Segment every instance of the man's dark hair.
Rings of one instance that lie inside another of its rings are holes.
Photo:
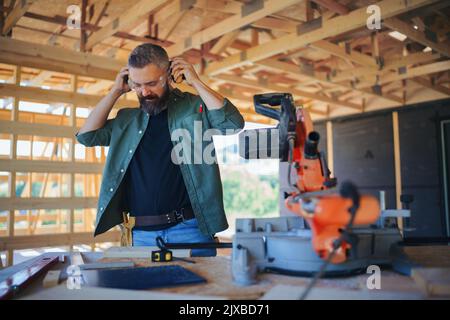
[[[138,46],[132,51],[129,57],[128,62],[128,66],[135,68],[142,68],[149,64],[153,64],[157,65],[160,69],[168,69],[169,65],[169,59],[166,51],[161,46],[149,43],[145,43]]]

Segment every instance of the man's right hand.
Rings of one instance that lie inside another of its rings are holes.
[[[129,73],[128,69],[129,68],[125,67],[120,70],[120,71],[116,77],[115,81],[112,87],[111,91],[115,94],[119,96],[130,91],[131,91],[131,89],[128,84],[125,80],[124,78],[128,77]]]
[[[86,120],[84,124],[80,129],[78,133],[80,134],[86,132],[96,130],[104,126],[107,120],[109,114],[115,103],[120,96],[125,93],[131,91],[130,87],[128,85],[123,78],[129,74],[128,68],[125,67],[120,70],[110,91],[107,95],[100,100],[96,106],[91,112]]]

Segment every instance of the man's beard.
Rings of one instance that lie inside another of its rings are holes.
[[[151,115],[155,115],[159,113],[165,109],[167,105],[168,95],[169,97],[169,90],[170,92],[168,85],[165,86],[163,94],[159,97],[159,96],[155,94],[153,94],[146,96],[138,96],[138,97],[140,104],[140,108],[147,113]]]

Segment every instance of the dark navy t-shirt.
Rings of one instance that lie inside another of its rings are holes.
[[[179,165],[173,163],[171,156],[173,145],[170,135],[168,124],[168,115],[167,108],[165,110],[156,115],[150,117],[148,125],[129,165],[126,173],[127,185],[126,191],[128,207],[132,216],[161,215],[177,209],[190,207],[190,201],[188,195]],[[175,224],[147,227],[138,227],[138,229],[151,230],[162,230]]]

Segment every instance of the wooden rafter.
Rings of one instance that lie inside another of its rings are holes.
[[[439,53],[445,56],[450,57],[450,45],[447,43],[438,43],[428,39],[422,31],[414,29],[411,25],[399,19],[394,17],[395,18],[386,19],[383,24],[391,29],[399,32],[405,35],[409,38],[419,43],[429,47]]]
[[[239,53],[226,58],[224,60],[212,63],[205,71],[206,74],[216,74],[253,62],[267,58],[276,54],[304,46],[317,41],[357,29],[366,25],[367,17],[366,7],[354,10],[345,16],[339,16],[323,22],[320,27],[305,33],[300,32],[295,34],[289,34],[257,46],[251,48]],[[425,5],[436,2],[432,0],[415,0],[404,2],[384,0],[376,4],[379,6],[384,18],[388,18]]]
[[[234,15],[221,21],[182,40],[167,49],[169,56],[177,56],[192,48],[198,48],[203,44],[225,34],[226,33],[240,28],[266,16],[279,11],[298,2],[300,0],[287,0],[283,1],[278,1],[264,2],[262,8],[248,14],[245,14],[245,4],[242,8],[242,11],[240,15]]]
[[[8,15],[5,20],[2,32],[2,36],[8,34],[20,19],[26,12],[33,3],[36,0],[20,0]]]
[[[108,24],[92,34],[89,38],[86,44],[86,49],[90,49],[96,44],[111,36],[117,32],[121,30],[125,30],[134,24],[138,20],[165,3],[167,1],[161,0],[141,0],[123,13],[116,17]]]

